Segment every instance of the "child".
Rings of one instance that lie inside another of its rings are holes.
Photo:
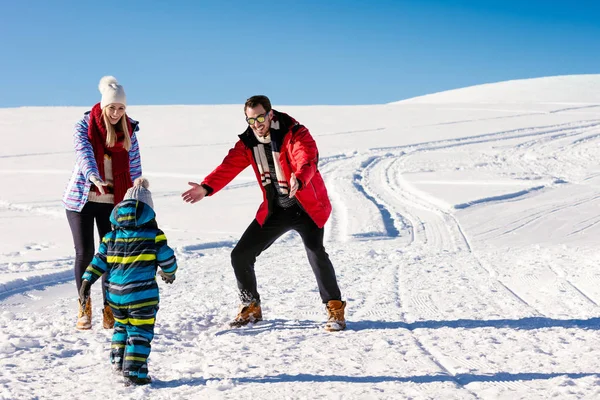
[[[88,300],[91,285],[107,271],[106,298],[114,314],[115,322],[110,357],[114,369],[124,374],[126,386],[150,384],[151,379],[148,375],[147,361],[151,348],[150,344],[154,335],[154,326],[159,300],[159,291],[156,279],[157,267],[161,268],[159,274],[166,283],[174,282],[177,265],[173,250],[167,244],[166,237],[157,225],[148,181],[144,178],[138,178],[124,196],[124,200],[115,206],[109,218],[114,229],[105,235],[97,253],[83,275],[80,298],[83,305]]]

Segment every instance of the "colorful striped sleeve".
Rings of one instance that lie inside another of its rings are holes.
[[[88,133],[89,115],[85,115],[75,126],[74,139],[74,144],[76,155],[76,164],[86,180],[89,180],[90,176],[94,175],[99,176],[99,173],[93,150],[92,145],[88,137]]]
[[[173,250],[168,246],[166,237],[163,231],[158,230],[156,235],[155,242],[157,246],[157,252],[156,257],[158,265],[166,275],[174,275],[178,267],[177,266],[176,258]]]
[[[107,237],[113,232],[111,232],[103,238],[102,242],[99,247],[98,253],[94,257],[92,261],[86,270],[82,277],[83,280],[89,280],[91,284],[92,284],[106,272],[108,268],[107,259],[107,244],[106,246]]]
[[[137,134],[136,134],[139,130],[139,125],[136,124],[131,139],[131,148],[129,152],[130,166],[130,173],[132,181],[142,176],[141,155],[140,157],[139,144],[137,138]]]

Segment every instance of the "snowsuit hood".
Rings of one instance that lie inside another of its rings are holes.
[[[153,209],[145,203],[134,199],[130,199],[120,202],[113,210],[110,217],[110,221],[115,228],[128,229],[133,229],[138,228],[146,224],[155,219],[156,215]]]

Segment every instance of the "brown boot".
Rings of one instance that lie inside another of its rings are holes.
[[[255,302],[251,302],[251,303],[247,305],[241,304],[239,312],[234,320],[230,324],[231,327],[238,327],[246,325],[249,323],[257,322],[262,320],[262,313],[261,306]]]
[[[82,307],[81,301],[79,299],[79,304],[78,319],[76,325],[76,329],[81,330],[87,330],[91,329],[92,325],[92,315],[91,302],[91,298],[88,298],[87,303],[86,301],[85,307],[86,308]]]
[[[346,302],[338,300],[332,300],[327,303],[326,307],[328,315],[328,320],[325,325],[324,329],[331,332],[334,331],[340,331],[346,329],[346,323],[344,313]]]
[[[106,329],[111,329],[114,327],[115,319],[114,321],[114,316],[112,310],[109,305],[104,305],[103,314],[103,328]]]

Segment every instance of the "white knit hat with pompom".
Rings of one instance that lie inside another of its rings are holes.
[[[134,182],[133,187],[129,188],[126,193],[123,200],[134,199],[142,202],[148,205],[152,208],[154,208],[151,192],[148,190],[149,184],[148,180],[142,177],[138,177]]]
[[[102,95],[101,102],[101,108],[104,109],[108,105],[114,103],[118,103],[126,105],[126,95],[122,85],[120,85],[115,77],[111,76],[105,76],[101,78],[98,86],[99,90]]]

